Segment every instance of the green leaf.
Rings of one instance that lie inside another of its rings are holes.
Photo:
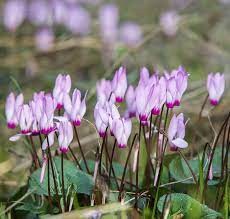
[[[174,193],[169,195],[168,194],[167,201],[170,202],[170,215],[181,213],[179,214],[183,214],[183,218],[186,219],[208,218],[209,219],[222,218],[222,216],[220,213],[213,210],[202,204],[196,200],[185,194],[178,193]],[[157,205],[158,209],[162,214],[163,211],[163,207],[166,196],[167,195],[163,195],[159,200]]]
[[[85,194],[90,195],[94,186],[93,177],[80,170],[71,162],[67,160],[64,160],[64,172],[65,190],[66,190],[72,185],[77,193],[81,193]],[[29,188],[31,189],[35,189],[35,193],[39,195],[48,195],[48,181],[47,168],[44,179],[42,183],[40,183],[40,179],[41,169],[37,169],[30,177],[29,182]],[[61,195],[61,159],[58,157],[54,157],[56,158],[53,158],[54,169],[56,182],[57,182],[58,190],[59,195]],[[51,168],[50,169],[50,179],[51,195],[53,196],[55,195],[54,182],[53,180]]]
[[[192,175],[186,163],[183,159],[178,156],[172,160],[169,165],[169,169],[171,176],[175,179],[179,181],[184,180],[187,178],[192,177]],[[212,163],[213,172],[213,176],[217,178],[220,177],[221,171],[221,147],[217,147],[215,151],[214,157]],[[196,176],[199,176],[202,170],[201,167],[200,163],[199,156],[202,157],[202,155],[201,154],[191,160],[188,160],[188,162]],[[210,185],[215,185],[219,183],[219,180],[218,180],[212,179],[214,180],[209,180],[208,183]],[[193,184],[194,182],[192,178],[185,181],[180,182],[182,183],[189,184]],[[202,172],[201,177],[206,177],[207,170],[207,166],[206,164],[206,169]],[[204,160],[204,166],[207,162],[207,155]]]

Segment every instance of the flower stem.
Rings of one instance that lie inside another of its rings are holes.
[[[198,119],[200,120],[202,115],[202,113],[207,102],[209,95],[207,94],[203,103],[201,107],[201,110],[200,110]]]
[[[225,125],[228,121],[230,116],[230,111],[227,117],[223,123],[217,136],[215,139],[210,157],[208,165],[206,179],[205,177],[204,189],[202,197],[204,197],[205,192],[207,188],[207,184],[208,180],[209,172],[210,171],[212,162],[214,155],[217,144],[221,134],[225,126]]]
[[[139,129],[138,140],[139,146],[137,154],[137,158],[136,171],[136,186],[135,201],[135,208],[137,208],[138,195],[139,189],[138,190],[139,180],[138,176],[139,174],[139,158],[140,154],[141,140],[141,120],[139,124]]]
[[[112,164],[111,166],[112,171],[117,187],[117,189],[119,189],[119,185],[117,181],[117,178],[115,174],[115,171]],[[110,164],[111,162],[111,161],[108,150],[106,143],[105,146],[106,158],[109,159]]]
[[[56,183],[54,168],[53,164],[52,157],[49,144],[48,135],[47,138],[48,148],[47,146],[48,150],[48,157],[49,155],[48,159],[50,160],[51,168],[52,175],[53,179],[55,192],[56,194],[56,198],[60,212],[62,212],[62,209],[60,203],[58,192],[57,181]]]
[[[86,168],[87,172],[90,173],[90,171],[88,167],[87,162],[85,158],[84,153],[82,149],[82,148],[79,138],[76,127],[74,125],[74,131],[76,136],[80,151],[81,154]]]
[[[47,173],[48,183],[48,199],[50,207],[53,208],[51,197],[50,186],[50,162],[48,157],[48,169]]]
[[[61,167],[62,181],[62,192],[64,207],[64,211],[68,210],[67,209],[67,206],[65,194],[65,190],[64,177],[64,161],[63,152],[61,155]]]
[[[79,168],[81,170],[82,170],[81,166],[78,160],[77,159],[77,158],[74,153],[71,147],[69,145],[69,150],[70,150],[72,157],[73,155],[74,160]]]
[[[112,165],[115,150],[116,144],[117,142],[115,138],[113,146],[112,151],[110,162],[110,163],[109,167],[110,165],[109,172],[109,186],[110,184],[110,180],[112,167],[113,163]]]
[[[103,138],[103,142],[102,143],[100,155],[99,162],[99,174],[101,174],[102,170],[101,163],[102,165],[102,158],[104,147],[105,142],[107,133],[107,129],[106,128],[105,134]]]
[[[178,151],[180,155],[183,159],[188,167],[193,177],[195,184],[199,185],[198,184],[198,181],[196,176],[190,165],[185,157],[182,152],[178,149]]]
[[[160,134],[159,130],[161,129],[161,125],[164,108],[164,105],[163,105],[161,110],[158,126],[158,133],[157,137],[156,150],[156,159],[158,163],[159,157],[159,138]]]
[[[37,153],[33,140],[32,135],[29,136],[29,137],[33,152],[33,161],[34,159],[36,169],[40,167],[41,167],[41,166]]]
[[[124,185],[124,181],[125,177],[128,164],[131,154],[133,148],[137,135],[136,133],[134,137],[129,151],[128,154],[125,165],[124,170],[122,176],[121,182],[120,184],[119,199],[121,198],[121,194],[123,191]]]

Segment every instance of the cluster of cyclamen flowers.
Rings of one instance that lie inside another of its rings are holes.
[[[23,135],[30,136],[34,136],[42,134],[47,137],[43,143],[42,148],[44,151],[48,145],[48,143],[50,147],[54,142],[54,133],[57,131],[59,134],[58,139],[61,152],[68,152],[68,147],[71,142],[73,138],[73,130],[72,125],[77,126],[81,125],[81,121],[86,111],[86,106],[85,99],[86,95],[82,100],[81,93],[78,89],[74,89],[71,97],[70,98],[71,83],[71,79],[69,75],[63,75],[59,74],[56,80],[55,86],[52,94],[41,91],[38,93],[34,93],[33,98],[28,104],[22,103],[24,102],[22,93],[17,96],[17,97],[11,92],[7,98],[6,105],[6,115],[8,127],[12,129],[16,128],[18,124],[21,132],[11,137],[10,140],[14,141],[19,139]],[[58,111],[59,115],[60,115],[60,110],[64,108],[64,112],[63,116],[59,116],[55,115],[55,111]]]
[[[143,126],[150,125],[150,115],[156,116],[160,114],[164,104],[169,110],[180,105],[182,97],[187,88],[189,74],[180,66],[179,68],[171,71],[171,73],[167,72],[162,76],[156,73],[151,76],[147,68],[142,68],[140,72],[140,78],[136,88],[127,84],[126,71],[125,67],[120,67],[116,72],[112,81],[103,79],[97,83],[97,97],[98,101],[94,111],[95,123],[98,131],[101,137],[105,137],[108,126],[110,129],[111,134],[115,136],[118,142],[119,147],[125,147],[131,132],[132,127],[131,118],[136,117]],[[184,141],[185,133],[185,123],[183,114],[181,112],[178,116],[174,115],[171,120],[168,130],[168,139],[171,150],[175,150],[178,148],[184,148],[188,145],[186,141]],[[216,74],[209,74],[207,83],[207,87],[209,94],[211,105],[217,105],[224,91],[224,75]],[[120,103],[125,99],[126,101],[127,109],[122,117],[114,103]]]
[[[98,131],[100,137],[104,138],[109,127],[111,135],[115,136],[118,146],[122,148],[126,146],[132,130],[132,125],[131,118],[136,117],[143,126],[151,125],[149,121],[151,116],[155,116],[160,114],[164,105],[169,109],[179,106],[183,95],[187,87],[189,74],[181,67],[170,72],[166,72],[162,77],[157,72],[151,75],[146,67],[142,68],[140,72],[140,78],[138,84],[135,89],[132,85],[128,85],[126,71],[125,67],[120,67],[115,73],[114,77],[111,81],[103,79],[97,83],[97,102],[94,111],[95,125]],[[58,74],[52,94],[41,91],[38,93],[34,93],[33,98],[28,104],[24,102],[23,94],[16,96],[11,92],[7,98],[6,105],[6,115],[8,128],[13,129],[19,125],[21,132],[9,138],[13,141],[18,140],[22,135],[31,136],[43,134],[46,138],[41,146],[43,150],[54,144],[54,132],[58,133],[58,139],[61,152],[66,153],[73,138],[73,126],[80,126],[83,118],[86,112],[86,95],[82,98],[81,92],[76,88],[70,96],[71,86],[71,79],[69,75],[64,75]],[[184,140],[185,134],[185,123],[183,114],[181,112],[178,116],[174,115],[170,122],[167,134],[171,150],[175,150],[178,148],[185,148],[189,144]],[[210,102],[213,106],[218,104],[223,93],[225,84],[224,76],[219,73],[214,74],[210,73],[207,82],[207,86]],[[126,100],[127,109],[123,115],[121,115],[115,103],[120,103]]]

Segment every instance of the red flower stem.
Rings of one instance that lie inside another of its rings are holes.
[[[159,162],[159,150],[158,152],[159,148],[159,139],[160,131],[159,130],[161,129],[161,125],[164,108],[164,105],[163,105],[161,110],[158,126],[158,133],[157,137],[156,150],[156,161]]]
[[[178,152],[185,162],[189,169],[193,177],[195,184],[198,184],[198,181],[196,176],[190,165],[185,157],[182,152],[178,149]]]
[[[109,186],[110,184],[110,180],[112,168],[113,163],[112,165],[113,161],[113,159],[116,145],[117,142],[115,138],[113,146],[112,151],[110,162],[109,169]]]
[[[62,192],[64,207],[64,211],[68,210],[67,209],[67,206],[65,192],[64,176],[64,161],[63,152],[61,155],[61,169],[62,183]]]
[[[73,156],[74,160],[79,168],[81,170],[82,170],[81,166],[78,160],[73,151],[71,147],[69,145],[69,149],[72,156]]]
[[[101,168],[102,162],[102,157],[104,148],[105,140],[107,138],[105,138],[107,134],[107,129],[106,127],[105,135],[104,135],[102,144],[101,149],[99,161],[99,174],[103,173],[102,172],[102,166]]]
[[[32,155],[33,153],[33,158],[35,165],[36,169],[40,167],[41,167],[41,166],[38,155],[37,156],[37,152],[33,141],[32,135],[29,136],[29,137],[33,152]]]
[[[154,217],[155,215],[156,210],[158,199],[159,191],[160,185],[159,187],[161,175],[163,167],[164,156],[165,154],[166,148],[168,141],[168,139],[167,139],[165,144],[163,148],[163,152],[160,159],[161,163],[160,164],[159,174],[157,179],[156,188],[156,193],[154,203],[152,215],[152,218],[156,218]]]
[[[133,138],[133,140],[130,148],[128,154],[125,165],[121,180],[119,194],[119,200],[121,197],[121,193],[123,192],[124,186],[124,181],[126,173],[127,168],[130,158],[133,147],[134,146],[137,135],[136,133]],[[136,191],[138,187],[136,184]]]
[[[204,186],[203,197],[204,197],[205,192],[207,188],[207,184],[208,180],[209,172],[211,168],[212,161],[214,156],[215,150],[219,139],[225,125],[228,121],[230,116],[230,112],[227,117],[223,123],[217,136],[215,139],[210,157],[207,170],[207,174],[205,180]]]
[[[48,199],[50,207],[53,208],[51,197],[50,186],[50,163],[49,158],[47,158],[48,160],[47,159],[48,163],[48,169],[47,173],[48,183]]]
[[[56,183],[54,168],[52,158],[51,151],[50,149],[48,136],[46,136],[47,140],[48,148],[47,146],[48,150],[48,157],[49,155],[48,159],[50,160],[52,175],[54,184],[55,194],[56,192],[56,198],[60,212],[62,212],[62,209],[60,203],[58,192],[57,181]]]
[[[200,120],[202,115],[202,113],[207,102],[209,95],[207,94],[203,103],[201,107],[201,111],[200,109],[198,120]]]
[[[137,208],[138,195],[139,189],[138,190],[139,182],[139,177],[138,179],[139,171],[139,158],[140,154],[141,140],[141,122],[140,120],[139,127],[139,131],[138,138],[139,146],[137,154],[136,174],[136,188],[135,199],[135,203],[134,207]]]
[[[116,174],[115,176],[115,171],[112,165],[111,167],[112,171],[116,184],[118,191],[119,189],[119,185],[117,181]],[[111,161],[108,150],[107,145],[105,145],[105,150],[107,159],[109,159],[110,164],[111,162]]]
[[[79,138],[76,127],[73,125],[75,134],[76,136],[77,141],[79,146],[80,152],[82,156],[86,169],[89,174],[90,172],[90,171],[88,167],[86,159],[84,155],[84,152],[83,152],[81,144]]]
[[[227,174],[227,166],[225,162],[227,162],[229,154],[228,155],[229,150],[230,142],[229,143],[230,124],[228,129],[227,140],[226,138],[227,128],[228,124],[226,123],[224,131],[224,135],[222,145],[222,161],[221,174],[219,183],[217,191],[216,195],[217,194],[216,198],[215,205],[214,209],[217,209],[217,207],[219,199],[220,191],[222,183],[223,180],[224,182],[224,173],[226,170],[226,176]],[[226,151],[224,155],[224,151],[225,139],[226,141]]]
[[[146,127],[142,126],[143,130],[143,132],[145,143],[147,155],[148,158],[146,159],[148,159],[146,173],[147,171],[146,176],[146,180],[147,190],[149,190],[150,184],[150,178],[151,176],[150,171],[150,167],[153,173],[155,172],[155,171],[152,163],[150,154],[151,154],[149,145],[147,141],[146,136],[145,128]],[[151,122],[150,123],[151,125]]]

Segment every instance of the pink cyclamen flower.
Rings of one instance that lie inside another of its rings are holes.
[[[139,85],[144,86],[150,86],[150,87],[157,83],[158,79],[158,75],[156,74],[152,74],[154,75],[150,76],[149,71],[146,67],[142,67],[144,68],[141,68],[140,73],[140,80],[139,78],[138,87]]]
[[[170,147],[170,148],[172,151],[176,151],[179,148],[185,148],[189,145],[188,144],[184,139],[185,135],[185,128],[184,117],[183,113],[180,113],[178,116],[174,115],[171,120],[169,125],[168,132],[168,139]]]
[[[106,4],[102,6],[99,11],[99,17],[100,29],[101,35],[103,42],[111,44],[114,44],[117,40],[118,31],[119,13],[117,6],[114,4]]]
[[[109,123],[110,131],[112,136],[114,135],[113,132],[113,125],[114,121],[120,118],[120,114],[116,106],[116,105],[111,102],[107,102],[109,101],[105,102],[105,108],[107,113],[109,117]]]
[[[174,69],[171,73],[171,77],[175,77],[176,82],[177,94],[176,99],[174,104],[175,106],[179,106],[181,101],[182,95],[183,95],[187,88],[188,81],[188,77],[189,75],[182,66],[179,66],[179,68],[175,70]]]
[[[3,21],[6,28],[10,31],[15,32],[18,27],[22,24],[25,18],[26,14],[26,4],[24,0],[9,0],[5,2],[4,8]]]
[[[160,25],[162,29],[162,30],[167,36],[171,37],[175,36],[178,30],[180,20],[180,16],[178,15],[176,11],[169,11],[162,13],[162,15],[160,17]]]
[[[108,101],[110,98],[111,102],[113,98],[114,99],[111,95],[112,95],[112,91],[111,82],[108,80],[103,79],[98,82],[97,82],[96,86],[97,94],[97,100],[103,103],[106,101]],[[115,100],[114,101],[115,103]]]
[[[136,104],[136,100],[135,91],[134,87],[130,85],[128,88],[128,89],[126,93],[126,98],[127,110],[126,114],[127,113],[128,118],[131,118],[136,116],[137,107]]]
[[[109,124],[109,115],[106,109],[105,102],[104,104],[100,102],[97,102],[97,103],[94,110],[94,114],[95,124],[98,131],[100,137],[104,137],[106,135],[106,131]]]
[[[209,95],[210,103],[214,106],[215,106],[219,103],[220,99],[224,92],[225,86],[225,81],[224,74],[217,73],[215,74],[211,73],[208,75],[207,84],[207,88]]]
[[[42,110],[42,114],[41,118],[39,122],[39,126],[41,131],[41,133],[46,135],[53,131],[55,129],[53,120],[54,118],[54,112],[56,108],[56,103],[51,94],[46,94],[43,98]]]
[[[85,115],[86,109],[86,102],[85,104],[86,94],[83,99],[82,101],[81,98],[81,92],[77,89],[75,89],[72,95],[72,101],[69,95],[67,93],[64,97],[64,105],[65,111],[66,113],[68,118],[72,121],[73,125],[78,126],[81,124],[81,121],[84,115]]]
[[[159,81],[158,81],[154,87],[153,94],[153,107],[151,111],[152,114],[155,115],[159,115],[162,107],[166,100],[166,79],[163,77],[161,77]]]
[[[31,108],[30,107],[28,104],[25,104],[21,106],[18,111],[17,114],[18,119],[20,128],[21,130],[21,134],[29,134],[31,131],[31,126],[33,122],[34,119]]]
[[[39,122],[40,122],[42,116],[43,106],[43,101],[44,95],[45,95],[43,91],[42,91],[38,93],[34,93],[33,97],[33,101],[32,99],[29,104],[31,108],[34,120],[33,119],[32,130],[32,134],[34,135],[38,135],[40,132]]]
[[[173,77],[169,78],[166,82],[166,104],[167,108],[173,108],[175,104],[177,95],[177,90],[175,77]]]
[[[127,145],[128,139],[131,133],[132,125],[131,120],[129,119],[120,118],[120,119],[115,120],[113,124],[113,132],[116,139],[120,148],[124,148]]]
[[[52,24],[52,10],[51,6],[49,2],[44,0],[32,0],[34,1],[30,1],[28,9],[28,17],[30,22],[35,25],[39,26],[44,25],[48,25]]]
[[[90,15],[88,11],[82,7],[78,6],[70,6],[68,9],[68,15],[65,20],[65,25],[73,34],[86,35],[90,32],[91,20],[91,19]]]
[[[67,19],[68,13],[68,9],[67,5],[64,1],[60,0],[53,0],[52,2],[53,14],[53,18],[55,23],[60,24],[64,24],[65,20]]]
[[[62,153],[66,153],[68,152],[68,148],[73,139],[73,129],[72,124],[68,121],[64,121],[66,122],[60,122],[58,129],[59,134],[58,139],[60,150]]]
[[[120,30],[120,38],[121,42],[122,42],[128,46],[133,47],[137,46],[141,41],[142,39],[142,32],[141,27],[137,24],[133,22],[125,22],[125,23],[121,25]]]
[[[54,39],[54,35],[52,29],[48,28],[43,28],[39,30],[38,30],[35,36],[35,40],[36,48],[41,51],[45,52],[50,50],[53,46]]]
[[[16,98],[14,94],[15,93],[10,93],[7,98],[6,100],[5,111],[7,123],[8,128],[13,129],[18,125],[17,113],[19,109],[23,104],[24,99],[23,94],[19,94]]]
[[[126,70],[124,67],[120,67],[115,73],[114,77],[111,83],[112,85],[112,89],[115,95],[116,101],[117,102],[119,103],[123,101],[127,87],[127,83]]]
[[[136,100],[135,98],[136,103],[137,113],[142,124],[143,125],[147,125],[152,108],[153,110],[154,90],[154,86],[151,87],[149,86],[138,85],[135,91]]]
[[[53,96],[57,103],[57,109],[61,109],[63,108],[63,104],[64,96],[70,92],[71,86],[71,79],[69,75],[65,75],[59,74],[56,79],[55,84],[53,91]]]

